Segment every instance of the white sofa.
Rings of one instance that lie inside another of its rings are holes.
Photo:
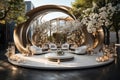
[[[37,46],[34,45],[30,47],[30,51],[31,49],[32,53],[37,54],[41,54],[42,52],[42,48],[37,47]]]
[[[85,54],[87,50],[87,46],[81,46],[75,49],[75,54]]]

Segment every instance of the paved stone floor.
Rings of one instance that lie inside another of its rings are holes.
[[[75,70],[51,70],[53,71],[48,70],[44,70],[30,69],[19,67],[14,66],[10,64],[7,60],[7,59],[4,55],[5,52],[1,51],[3,52],[0,52],[0,80],[120,80],[120,59],[119,54],[117,61],[110,64],[109,65],[96,68],[89,69]]]

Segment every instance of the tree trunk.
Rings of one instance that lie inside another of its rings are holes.
[[[110,33],[109,29],[106,28],[106,37],[105,35],[106,39],[106,45],[109,45],[110,43]]]
[[[104,34],[104,43],[105,45],[109,45],[110,43],[110,33],[109,28],[108,28],[104,26],[103,28]]]
[[[116,43],[119,44],[119,34],[117,29],[116,32]]]

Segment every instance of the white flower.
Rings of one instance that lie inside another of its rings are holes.
[[[105,24],[105,26],[109,26],[109,22],[106,21]]]
[[[92,33],[92,29],[91,31],[90,27],[87,27],[87,31],[90,33]]]
[[[108,14],[104,11],[100,13],[99,14],[102,19],[106,19],[108,16]]]
[[[112,13],[114,13],[116,9],[114,8],[116,7],[109,7],[109,9],[110,9]]]
[[[94,20],[96,18],[98,18],[98,14],[96,12],[93,16]]]
[[[106,11],[106,7],[103,7],[99,9],[99,12]]]
[[[88,14],[91,10],[91,8],[87,8],[87,9],[82,11],[83,13]]]
[[[108,3],[108,5],[107,3],[108,7],[112,7],[112,3]]]
[[[96,19],[92,19],[91,22],[94,26],[97,22]]]
[[[80,21],[84,24],[87,24],[88,23],[88,19],[86,18],[84,18]]]
[[[96,28],[92,28],[92,30],[91,28],[92,32],[96,32]]]
[[[104,24],[99,22],[96,24],[96,28],[98,28],[102,26]]]
[[[116,5],[117,6],[112,6],[112,3],[109,3],[107,4],[103,7],[98,9],[98,13],[93,13],[93,12],[89,14],[85,15],[87,14],[83,14],[84,18],[81,20],[81,24],[83,24],[87,26],[87,29],[89,33],[95,32],[97,29],[98,28],[104,25],[104,26],[108,26],[112,25],[113,22],[111,20],[113,16],[114,13],[120,11],[120,4]],[[84,13],[88,13],[86,12],[90,10],[85,10]]]

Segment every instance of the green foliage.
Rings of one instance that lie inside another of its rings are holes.
[[[78,20],[82,20],[80,19],[85,18],[83,17],[88,15],[88,17],[91,12],[96,13],[98,13],[98,9],[102,7],[106,6],[107,3],[112,3],[112,6],[116,6],[119,2],[120,5],[120,0],[74,0],[76,1],[72,3],[72,8],[71,13],[73,13]],[[111,21],[113,22],[112,26],[116,28],[114,29],[118,29],[120,25],[120,12],[116,12],[113,16]],[[83,11],[87,10],[87,11],[87,15],[86,13],[85,15]],[[86,9],[90,9],[88,10]]]
[[[2,0],[0,3],[1,7],[0,8],[0,12],[3,11],[4,13],[5,14],[0,14],[1,18],[0,16],[0,20],[6,20],[7,22],[11,22],[9,21],[13,20],[17,23],[19,24],[20,23],[25,21],[26,20],[25,15],[25,5],[24,0]]]
[[[92,3],[91,5],[92,1],[93,0],[74,0],[76,1],[72,3],[72,7],[77,9],[81,7],[85,9],[86,8],[92,7]]]
[[[100,2],[104,0],[74,0],[76,1],[72,3],[72,8],[71,13],[73,13],[77,19],[81,20],[82,19],[84,14],[83,15],[83,10],[85,10],[89,8],[89,9],[93,7],[93,6],[97,7],[99,7],[94,5],[97,4],[95,5],[99,4],[97,5],[103,5],[104,3],[103,1],[102,3]],[[91,13],[92,8],[90,11]]]
[[[117,5],[115,4],[120,3],[120,0],[75,0],[72,4],[72,8],[71,13],[73,13],[76,17],[77,19],[81,20],[82,17],[83,19],[82,15],[82,11],[88,9],[89,8],[93,8],[94,7],[93,11],[96,11],[97,13],[97,9],[102,7],[106,5],[106,4],[111,2],[113,6],[114,5]]]
[[[82,11],[88,8],[92,8],[93,4],[92,6],[92,1],[94,0],[74,0],[76,1],[72,3],[72,8],[71,13],[74,14],[77,19],[80,20],[83,18],[83,12]]]

